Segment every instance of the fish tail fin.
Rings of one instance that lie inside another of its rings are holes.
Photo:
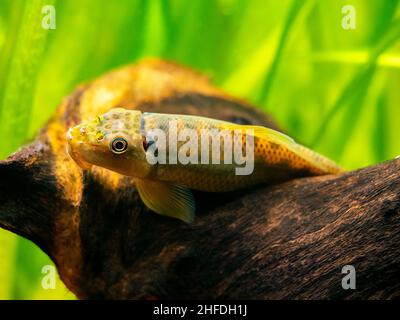
[[[284,147],[306,161],[314,170],[323,174],[335,174],[345,171],[333,161],[326,157],[298,143],[293,139],[285,134],[275,130],[266,127],[249,125],[244,125],[229,124],[223,128],[227,130],[244,130],[246,134],[250,131],[252,135],[257,138],[271,142]]]
[[[300,144],[297,144],[296,148],[297,148],[299,154],[310,163],[312,164],[326,174],[336,174],[341,173],[346,171],[332,160]]]

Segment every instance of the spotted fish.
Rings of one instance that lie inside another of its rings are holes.
[[[90,169],[92,165],[100,166],[121,174],[134,177],[136,187],[142,200],[146,206],[157,213],[190,222],[194,219],[195,209],[195,202],[190,189],[212,192],[224,192],[247,188],[255,185],[277,183],[300,177],[341,173],[342,169],[331,160],[297,143],[291,138],[279,132],[265,127],[257,126],[240,125],[214,119],[196,116],[152,113],[142,113],[141,111],[116,108],[100,116],[69,129],[68,134],[68,154],[84,169]],[[249,165],[251,170],[246,174],[237,172],[247,164],[242,159],[252,161]],[[204,138],[205,133],[210,133],[208,137]],[[235,156],[240,153],[237,162]],[[226,134],[218,136],[217,132]]]

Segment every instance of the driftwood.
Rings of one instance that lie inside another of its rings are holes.
[[[115,71],[89,84],[82,86],[66,99],[35,141],[0,163],[0,226],[31,240],[50,256],[57,266],[62,280],[79,298],[233,298],[289,299],[400,298],[400,219],[400,159],[338,176],[325,176],[292,180],[286,183],[233,193],[219,194],[195,193],[199,212],[191,225],[152,213],[144,207],[130,179],[98,168],[83,172],[65,153],[65,136],[67,128],[90,116],[101,113],[112,107],[122,106],[150,111],[197,114],[242,123],[261,124],[276,128],[271,119],[245,103],[232,98],[209,85],[207,79],[191,71],[160,61],[148,61]],[[344,275],[340,272],[344,265],[352,265],[356,268],[357,289],[344,290],[340,284]]]

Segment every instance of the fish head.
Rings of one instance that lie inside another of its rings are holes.
[[[124,175],[139,177],[144,177],[150,168],[146,158],[144,139],[140,131],[141,121],[141,112],[136,110],[129,110],[121,108],[115,108],[102,115],[96,117],[71,128],[68,130],[67,137],[68,145],[67,150],[72,159],[83,169],[89,169],[94,165],[108,169]]]

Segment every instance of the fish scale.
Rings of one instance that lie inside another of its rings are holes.
[[[223,143],[220,148],[221,164],[210,165],[194,164],[172,164],[158,165],[157,169],[152,174],[152,178],[167,181],[179,182],[193,189],[205,191],[230,191],[262,183],[275,183],[297,177],[319,175],[339,172],[340,168],[331,161],[309,149],[297,144],[298,149],[309,157],[305,158],[286,147],[259,137],[254,138],[254,156],[255,166],[253,174],[249,176],[241,176],[235,174],[236,165],[223,164],[224,154]],[[169,115],[150,113],[144,113],[145,133],[153,129],[162,129],[169,137],[169,124],[173,121],[177,121],[177,134],[186,129],[195,129],[199,138],[198,145],[201,146],[201,130],[223,130],[226,125],[233,127],[230,123],[222,121],[194,116],[178,115]],[[245,154],[246,142],[245,132],[242,136],[242,154]],[[310,156],[319,163],[319,166],[309,160]],[[186,142],[178,142],[178,151],[181,146]],[[167,144],[167,160],[169,148]],[[245,126],[238,126],[237,130]]]

